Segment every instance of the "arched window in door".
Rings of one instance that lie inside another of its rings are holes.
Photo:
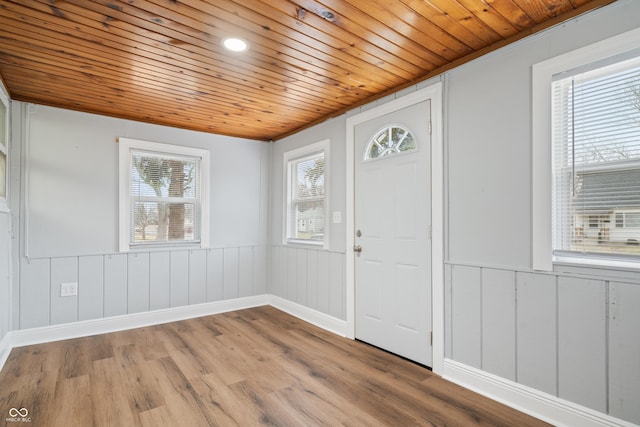
[[[405,127],[399,124],[395,124],[386,126],[374,134],[367,146],[364,155],[364,160],[367,161],[394,155],[410,151],[414,151],[417,149],[416,140],[411,132]]]

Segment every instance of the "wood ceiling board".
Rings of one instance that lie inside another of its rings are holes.
[[[0,0],[0,75],[13,99],[178,127],[262,140],[279,138],[416,83],[539,30],[613,1],[607,0]],[[224,51],[220,40],[234,34],[247,40],[251,49],[242,55]]]

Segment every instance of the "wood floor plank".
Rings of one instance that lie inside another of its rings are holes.
[[[124,376],[123,370],[119,368],[118,363],[114,357],[93,361],[90,375],[91,379],[91,412],[94,426],[120,426],[135,425],[134,415],[130,408],[128,394],[122,388],[126,382]]]
[[[141,412],[147,411],[163,405],[165,401],[162,395],[157,391],[156,378],[152,369],[149,369],[149,362],[144,359],[141,347],[134,344],[129,344],[115,348],[115,358],[122,373],[123,385],[120,392],[127,396],[131,411],[136,419]]]
[[[35,426],[77,425],[82,426],[246,426],[261,425],[280,426],[323,425],[366,426],[430,425],[435,426],[543,426],[547,424],[444,380],[423,367],[361,342],[344,339],[271,307],[265,306],[245,310],[96,336],[23,347],[13,349],[0,375],[0,412],[14,408],[27,408]]]
[[[252,412],[247,410],[242,401],[237,398],[233,390],[229,387],[224,382],[220,382],[216,376],[211,373],[200,378],[193,379],[192,384],[200,399],[209,410],[218,425],[232,425],[245,426],[255,424],[255,416]]]
[[[206,407],[199,398],[190,381],[185,377],[180,368],[171,357],[166,357],[161,359],[150,361],[149,363],[156,379],[156,385],[160,393],[168,397],[166,401],[167,410],[174,415],[181,422],[177,425],[194,426],[198,426],[215,425],[215,420],[211,412],[206,410]]]
[[[51,411],[51,418],[43,421],[40,425],[56,427],[81,426],[88,426],[93,424],[93,417],[90,411],[83,410],[82,408],[91,407],[90,384],[90,378],[88,374],[59,380],[56,385],[54,397],[57,407],[57,411]]]
[[[139,414],[139,425],[142,427],[165,427],[181,425],[181,421],[176,419],[167,406],[161,406],[160,407],[154,408],[147,411],[144,411]]]

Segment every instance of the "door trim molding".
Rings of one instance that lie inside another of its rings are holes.
[[[442,101],[442,82],[434,84],[349,117],[346,122],[346,232],[346,336],[355,339],[355,260],[352,249],[355,241],[354,215],[355,211],[355,127],[359,124],[375,118],[427,100],[431,100],[431,197],[432,235],[431,241],[432,307],[432,325],[433,333],[432,356],[433,372],[442,375],[444,371],[444,205],[444,163]]]

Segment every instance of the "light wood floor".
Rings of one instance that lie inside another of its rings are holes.
[[[434,425],[439,426],[541,426],[546,424],[443,380],[426,369],[363,343],[341,338],[270,307],[261,307],[246,310],[115,333],[18,348],[14,349],[0,375],[0,425],[4,425],[9,408],[28,408],[31,424],[6,422],[7,426],[28,425],[32,427],[68,426],[223,426],[230,425],[311,426],[315,425],[380,426]]]

